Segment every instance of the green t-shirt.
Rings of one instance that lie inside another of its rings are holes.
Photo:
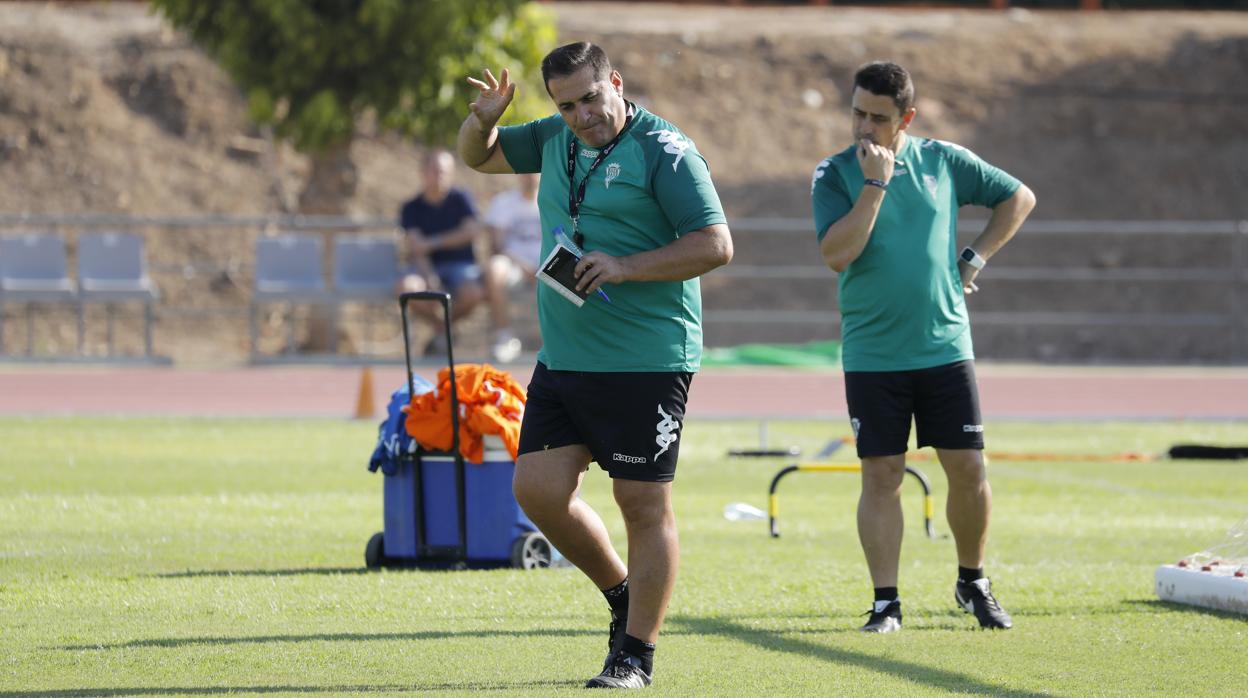
[[[939,140],[907,137],[896,159],[895,168],[867,245],[839,278],[839,301],[842,318],[842,362],[845,371],[900,371],[932,367],[973,358],[969,319],[958,269],[956,231],[958,207],[970,204],[993,207],[1014,195],[1021,182],[960,146]],[[823,161],[815,171],[811,189],[816,232],[821,242],[829,227],[849,212],[865,184],[853,146]]]
[[[663,247],[686,233],[726,221],[706,164],[692,142],[672,124],[638,107],[615,148],[591,175],[579,213],[584,251],[600,251],[613,256],[626,256]],[[537,284],[537,302],[543,345],[537,358],[551,369],[597,372],[698,371],[702,350],[700,281],[696,278],[684,281],[636,282],[603,285],[610,302],[593,293],[579,308],[543,284]],[[518,126],[499,128],[499,143],[510,166],[518,173],[541,172],[538,201],[543,229],[541,254],[544,260],[554,245],[553,228],[561,225],[569,237],[573,234],[569,205],[568,148],[573,134],[558,114]],[[583,144],[577,149],[575,182],[579,186],[599,152]]]

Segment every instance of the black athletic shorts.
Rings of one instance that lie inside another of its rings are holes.
[[[679,447],[679,438],[692,374],[684,372],[587,372],[550,370],[540,361],[536,366],[529,386],[518,449],[520,454],[577,444],[585,445],[596,462],[614,478],[639,481],[668,482],[674,479]]]
[[[973,361],[967,360],[950,364],[917,370],[890,372],[845,372],[847,404],[860,458],[903,454],[907,449],[912,417],[917,429],[917,445],[946,449],[984,449],[983,430]]]

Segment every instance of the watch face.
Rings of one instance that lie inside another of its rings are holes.
[[[973,261],[975,257],[975,252],[968,247],[963,250],[961,254],[961,259],[969,263]]]

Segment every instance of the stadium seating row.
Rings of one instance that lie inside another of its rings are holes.
[[[258,311],[265,303],[284,302],[295,304],[329,304],[336,307],[348,302],[378,303],[394,301],[399,270],[397,244],[392,237],[359,235],[337,236],[334,241],[332,272],[332,289],[326,286],[322,272],[323,244],[319,235],[282,234],[258,239],[256,250],[255,286],[250,309],[251,355],[256,358],[259,338]],[[293,349],[288,338],[287,351]],[[331,341],[336,343],[336,330]]]
[[[127,233],[84,233],[77,237],[78,270],[76,281],[69,276],[65,240],[60,234],[40,233],[0,236],[0,354],[4,354],[3,329],[4,305],[25,303],[27,310],[27,355],[34,355],[32,304],[37,303],[69,303],[78,305],[78,347],[81,355],[85,328],[85,305],[94,302],[110,304],[109,355],[113,353],[111,305],[127,301],[142,301],[145,306],[145,356],[152,357],[153,305],[160,296],[148,273],[142,236]],[[323,244],[319,235],[282,234],[258,239],[256,246],[255,280],[250,312],[251,348],[255,357],[258,337],[257,314],[261,305],[276,302],[317,305],[351,302],[387,302],[394,299],[398,271],[396,242],[391,238],[360,235],[338,236],[334,242],[332,289],[325,284],[322,268]]]
[[[10,303],[24,303],[27,307],[27,356],[34,352],[33,303],[50,302],[76,303],[78,314],[77,334],[79,354],[82,354],[85,325],[85,305],[90,302],[107,303],[109,312],[108,340],[109,354],[113,353],[112,307],[117,303],[136,299],[145,303],[145,354],[152,357],[152,305],[159,296],[146,271],[142,239],[136,235],[111,232],[82,234],[78,240],[78,275],[76,284],[68,276],[64,241],[59,235],[31,233],[0,238],[0,354],[3,354],[3,308]]]

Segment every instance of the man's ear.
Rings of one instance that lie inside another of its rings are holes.
[[[609,77],[609,81],[615,88],[617,92],[622,95],[623,82],[622,77],[618,71],[613,69]]]
[[[902,119],[900,127],[901,131],[907,129],[914,119],[917,114],[917,111],[913,106],[902,115]]]

